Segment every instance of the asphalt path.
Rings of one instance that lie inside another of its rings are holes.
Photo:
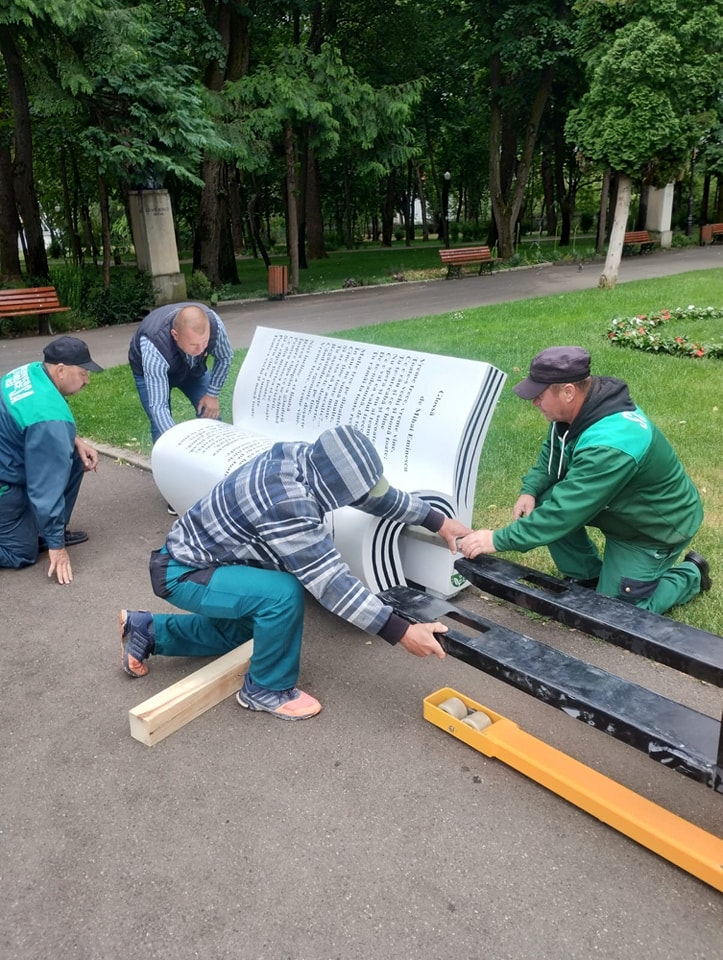
[[[248,347],[257,326],[325,334],[393,321],[440,314],[486,305],[596,288],[603,262],[578,264],[570,263],[547,264],[498,271],[488,275],[465,275],[461,279],[394,283],[371,287],[362,286],[323,294],[297,295],[281,300],[257,300],[222,302],[216,307],[225,322],[234,349]],[[619,276],[620,283],[673,275],[703,269],[723,269],[723,244],[705,247],[680,248],[622,259]],[[91,329],[78,334],[89,344],[93,358],[103,366],[113,366],[127,362],[127,349],[136,324]],[[0,340],[0,372],[41,356],[43,344],[53,337],[34,337]]]
[[[148,471],[108,455],[83,484],[73,521],[91,534],[88,543],[72,548],[74,583],[63,588],[47,578],[47,559],[23,571],[0,570],[0,673],[2,677],[0,761],[0,943],[4,960],[147,960],[360,960],[453,957],[459,960],[590,960],[709,960],[720,953],[723,895],[495,759],[486,758],[423,719],[422,698],[447,685],[517,722],[523,729],[711,833],[722,834],[723,796],[655,762],[642,753],[457,660],[423,661],[358,632],[308,601],[300,683],[325,705],[320,717],[294,724],[242,711],[231,697],[150,749],[129,736],[128,709],[199,667],[199,661],[152,659],[148,677],[132,681],[119,667],[116,617],[120,607],[170,609],[151,592],[147,571],[149,551],[162,543],[170,522]],[[246,345],[257,323],[319,333],[449,310],[519,295],[538,296],[598,282],[585,271],[557,266],[455,281],[345,291],[336,295],[222,306],[236,346]],[[720,690],[580,633],[539,620],[469,588],[456,600],[471,610],[712,716],[720,716]],[[666,263],[666,272],[720,266],[723,250],[697,249],[624,261],[623,282]],[[129,332],[111,328],[85,334],[95,358],[106,366],[123,362]],[[1,367],[38,356],[39,337],[1,345]]]

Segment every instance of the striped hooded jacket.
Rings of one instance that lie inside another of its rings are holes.
[[[409,626],[352,575],[336,549],[323,517],[330,511],[348,505],[375,516],[423,526],[436,533],[444,521],[443,515],[415,496],[391,487],[383,476],[383,463],[370,441],[354,427],[342,426],[325,431],[314,443],[280,442],[229,474],[173,525],[166,542],[167,551],[177,562],[196,568],[227,564],[246,564],[267,569],[279,569],[292,573],[325,608],[367,632],[379,635],[394,644]]]

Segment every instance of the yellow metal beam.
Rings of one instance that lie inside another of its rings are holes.
[[[718,890],[723,892],[723,839],[707,832],[643,797],[520,729],[517,724],[450,688],[442,688],[424,699],[424,718],[486,756],[496,758]],[[454,698],[463,703],[468,717],[458,718],[439,706]],[[479,730],[467,725],[475,713],[485,713],[491,722],[485,729]]]

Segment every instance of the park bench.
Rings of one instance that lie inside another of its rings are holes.
[[[641,254],[651,252],[655,247],[655,243],[651,238],[648,231],[630,231],[625,233],[623,245],[623,255],[626,256],[637,253]]]
[[[718,243],[723,243],[723,223],[715,223],[701,226],[701,241],[703,244]]]
[[[462,265],[466,263],[479,263],[478,275],[482,274],[484,269],[491,271],[497,258],[492,258],[489,246],[479,246],[477,247],[455,248],[440,248],[439,253],[442,263],[448,267],[447,279],[453,276],[460,277]]]
[[[10,317],[33,315],[38,315],[38,333],[52,334],[49,318],[50,314],[70,311],[70,307],[60,305],[55,287],[38,287],[0,290],[0,320]]]

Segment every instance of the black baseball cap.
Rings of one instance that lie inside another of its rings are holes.
[[[51,364],[61,364],[79,366],[94,372],[100,372],[104,369],[91,359],[87,344],[82,340],[69,336],[62,336],[46,345],[43,352],[44,361]]]
[[[590,355],[585,349],[575,346],[559,346],[548,348],[537,354],[531,363],[528,377],[512,388],[514,392],[523,399],[531,400],[537,397],[551,384],[574,383],[587,379],[590,375]]]

